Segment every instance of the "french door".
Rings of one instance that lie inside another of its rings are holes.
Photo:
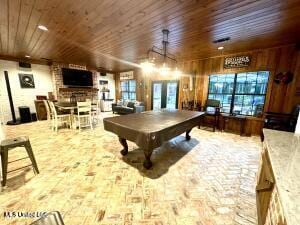
[[[178,81],[166,80],[168,81],[153,81],[152,84],[152,110],[159,110],[163,108],[172,109],[177,109],[178,107],[178,93],[179,85]]]

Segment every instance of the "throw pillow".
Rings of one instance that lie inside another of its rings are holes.
[[[123,102],[123,106],[125,107],[129,106],[128,105],[129,100],[124,100]]]
[[[134,108],[135,104],[134,102],[128,102],[127,107]]]
[[[121,100],[117,100],[117,104],[118,106],[122,106],[123,105],[123,101]]]

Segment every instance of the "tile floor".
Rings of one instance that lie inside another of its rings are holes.
[[[144,158],[143,153],[135,144],[129,142],[129,153],[125,158],[120,155],[121,146],[116,135],[106,132],[100,123],[94,131],[88,129],[81,132],[74,130],[62,129],[56,134],[50,130],[46,121],[42,121],[16,126],[6,126],[7,137],[12,137],[20,135],[26,135],[30,137],[34,153],[41,173],[35,176],[30,168],[9,174],[7,185],[0,191],[0,224],[30,224],[36,218],[4,218],[4,212],[46,212],[57,210],[61,212],[66,225],[112,224],[119,225],[246,225],[256,225],[255,185],[255,178],[258,168],[261,145],[259,137],[242,137],[232,134],[206,131],[195,128],[191,131],[192,140],[186,141],[183,135],[171,140],[156,150],[152,156],[153,168],[147,171],[143,168],[142,163]],[[9,152],[9,161],[25,156],[23,148],[18,148]],[[29,163],[28,159],[9,164],[9,170]]]

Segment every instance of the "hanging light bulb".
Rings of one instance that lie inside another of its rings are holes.
[[[141,63],[140,66],[145,72],[157,72],[162,75],[166,75],[171,73],[171,67],[172,69],[172,74],[175,73],[176,77],[181,75],[181,73],[177,68],[174,72],[173,67],[173,63],[177,64],[177,61],[175,56],[169,53],[168,53],[167,49],[169,44],[169,35],[170,31],[167,29],[163,29],[162,32],[163,35],[162,40],[162,48],[154,46],[147,51],[147,59],[148,61]],[[160,66],[163,61],[163,65],[158,67],[157,62]]]
[[[154,67],[154,63],[151,62],[147,60],[145,61],[140,64],[142,68],[142,70],[146,73],[151,73],[153,71]]]
[[[160,74],[165,76],[166,74],[167,76],[170,71],[170,68],[165,64],[167,63],[163,63],[162,67],[159,69],[159,72]]]
[[[181,75],[183,73],[179,70],[178,70],[177,66],[175,70],[174,69],[174,74],[177,80]]]

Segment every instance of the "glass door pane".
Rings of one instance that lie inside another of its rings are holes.
[[[162,83],[153,83],[153,110],[160,110],[161,108],[161,103],[162,87]]]
[[[167,85],[166,107],[166,108],[171,109],[176,109],[177,107],[176,108],[177,96],[177,82],[168,82]]]

